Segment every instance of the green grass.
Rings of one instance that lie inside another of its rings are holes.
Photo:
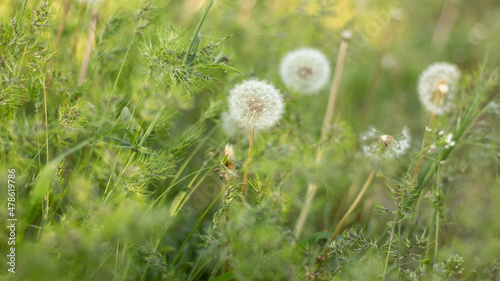
[[[1,280],[307,280],[469,280],[500,280],[500,204],[500,140],[498,83],[500,4],[493,0],[483,0],[480,5],[471,0],[445,5],[443,1],[253,0],[167,0],[107,1],[91,4],[70,0],[60,39],[58,35],[65,1],[11,1],[0,2],[0,219],[5,226],[9,217],[8,171],[15,168],[16,274],[8,272],[9,230],[4,226],[0,232]],[[256,131],[245,196],[240,191],[246,165],[250,131],[226,123],[227,99],[233,86],[248,78],[266,79],[282,92],[286,110],[278,125],[268,131]],[[326,130],[322,129],[332,81],[316,95],[302,95],[286,88],[279,75],[281,58],[298,47],[315,47],[329,58],[333,78],[343,30],[352,30],[332,119]],[[419,74],[431,64],[443,61],[456,64],[462,73],[451,111],[435,117],[431,131],[426,132],[431,116],[420,103],[417,88]],[[364,155],[361,135],[372,126],[387,134],[398,134],[406,125],[413,135],[408,151],[400,157],[380,160]],[[340,234],[331,242],[332,235],[373,169],[377,173],[353,212],[342,221]],[[317,184],[300,237],[295,236],[296,221],[304,207],[309,183]],[[94,11],[98,16],[85,79],[79,84]],[[455,145],[447,148],[446,134],[452,134]],[[444,32],[433,41],[434,30]],[[235,134],[226,135],[227,127],[235,129]]]

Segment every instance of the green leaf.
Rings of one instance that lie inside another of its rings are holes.
[[[219,69],[230,70],[236,72],[241,75],[245,75],[244,74],[235,68],[227,65],[197,65],[197,67],[209,69]]]
[[[216,277],[212,279],[209,280],[211,281],[225,281],[234,279],[236,276],[236,274],[232,271],[225,273]]]
[[[193,39],[194,40],[192,44],[188,50],[187,57],[188,58],[187,63],[187,67],[189,67],[193,64],[194,60],[195,59],[199,44],[201,40],[201,36],[200,32],[198,32]]]
[[[118,138],[106,136],[105,138],[104,136],[104,140],[110,140],[110,142],[106,142],[106,143],[113,144],[113,142],[116,142],[123,145],[124,146],[126,146],[131,147],[132,145],[131,143]]]
[[[316,232],[307,238],[302,241],[301,244],[310,244],[314,243],[318,240],[323,239],[327,239],[327,240],[331,238],[333,234],[333,232]]]

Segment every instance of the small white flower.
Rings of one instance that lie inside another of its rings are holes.
[[[451,133],[447,135],[445,141],[445,143],[451,147],[455,146],[456,142],[454,141],[453,140],[453,133],[452,135]]]
[[[429,153],[434,153],[436,150],[436,145],[434,144],[432,144],[429,149],[428,152]]]
[[[418,84],[418,89],[420,100],[424,106],[428,111],[437,115],[441,115],[445,112],[450,110],[452,104],[453,96],[457,90],[457,85],[460,78],[460,70],[454,65],[446,63],[435,63],[427,68],[420,76]]]
[[[283,99],[278,89],[266,82],[253,79],[247,80],[237,85],[230,91],[230,95],[228,100],[229,106],[229,112],[232,119],[235,120],[238,125],[245,128],[254,128],[258,130],[268,129],[272,127],[280,120],[284,110],[284,106]]]
[[[317,93],[320,90],[328,83],[330,75],[330,66],[327,57],[317,50],[309,48],[301,48],[288,53],[282,60],[280,68],[280,75],[285,85],[292,90],[308,95]]]
[[[363,141],[362,149],[367,156],[378,158],[380,156],[386,158],[395,158],[403,155],[410,146],[410,142],[411,138],[409,130],[406,126],[400,135],[394,136],[382,133],[378,131],[372,126],[368,131],[361,136],[361,140]]]

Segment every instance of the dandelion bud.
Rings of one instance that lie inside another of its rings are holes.
[[[330,73],[330,66],[327,58],[320,51],[309,48],[303,48],[288,53],[282,60],[280,68],[280,75],[285,85],[292,90],[308,95],[316,93],[328,84]]]
[[[454,65],[446,63],[436,63],[427,68],[420,76],[418,84],[418,89],[420,100],[426,109],[433,114],[440,115],[449,110],[452,103],[453,95],[457,89],[457,84],[460,77],[460,73],[457,67]]]
[[[233,147],[234,146],[227,144],[224,150],[224,156],[228,161],[233,162],[234,154]]]
[[[364,144],[362,146],[364,152],[367,156],[374,157],[395,158],[400,156],[404,154],[409,147],[411,138],[410,134],[409,129],[405,127],[400,135],[394,136],[382,133],[378,131],[372,126],[368,131],[361,136],[361,138]]]
[[[246,128],[254,128],[258,130],[268,129],[272,127],[280,120],[284,110],[284,106],[283,99],[278,89],[266,82],[252,79],[253,80],[247,80],[237,85],[230,91],[229,101],[229,112],[232,119],[236,121],[239,126]]]

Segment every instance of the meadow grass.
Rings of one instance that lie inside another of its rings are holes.
[[[0,218],[1,280],[500,280],[500,176],[500,149],[498,83],[500,4],[493,0],[436,1],[224,0],[51,1],[29,0],[0,2]],[[17,219],[14,233],[5,226]],[[437,62],[445,62],[432,70],[425,71]],[[16,263],[11,263],[13,246]],[[15,233],[15,245],[8,239]]]

